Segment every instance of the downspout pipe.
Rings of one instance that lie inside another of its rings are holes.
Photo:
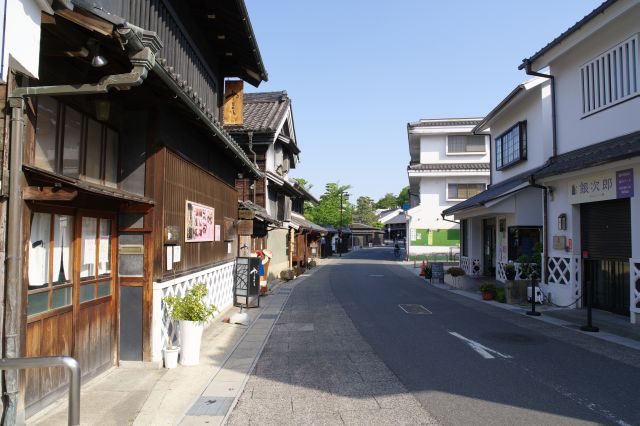
[[[549,257],[548,253],[549,249],[548,212],[548,199],[549,187],[542,185],[536,183],[533,175],[529,177],[529,183],[531,187],[538,188],[543,190],[543,262],[544,264],[541,269],[542,273],[542,278],[547,283],[548,271],[548,261]]]
[[[46,95],[64,96],[108,93],[110,89],[124,90],[141,85],[155,62],[155,51],[146,46],[129,57],[134,68],[128,73],[105,76],[98,83],[92,84],[22,87],[14,88],[7,98],[11,112],[10,127],[10,153],[9,194],[6,269],[6,300],[4,325],[5,333],[3,358],[16,358],[21,356],[20,334],[22,317],[25,312],[26,304],[22,296],[23,257],[22,236],[24,205],[22,198],[25,182],[22,170],[24,147],[24,116],[25,98]],[[17,417],[24,415],[18,413],[18,370],[6,370],[5,375],[5,410],[2,424],[16,424],[24,423],[24,419]]]
[[[253,158],[253,164],[254,164],[256,168],[258,168],[257,163],[257,155],[256,153],[253,149],[253,131],[249,131],[248,134],[248,151],[252,154]],[[252,202],[255,203],[256,193],[255,178],[253,181],[252,198]]]
[[[529,75],[549,79],[551,82],[552,120],[552,157],[555,157],[557,154],[557,130],[556,97],[556,90],[555,77],[549,74],[545,74],[533,71],[531,67],[532,65],[530,59],[524,59],[522,63],[518,68],[520,70],[524,69],[526,74]]]

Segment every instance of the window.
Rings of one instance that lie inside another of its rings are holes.
[[[98,298],[111,295],[111,246],[112,224],[111,219],[91,217],[82,217],[81,239],[80,286],[80,302],[83,303]]]
[[[533,255],[536,248],[540,246],[542,242],[541,235],[541,227],[508,227],[508,259],[511,261],[517,261],[520,256],[529,256]]]
[[[496,170],[500,170],[517,163],[526,160],[526,144],[527,140],[526,135],[526,120],[518,123],[502,134],[495,139],[495,148]]]
[[[87,181],[112,187],[117,187],[118,133],[84,114],[49,97],[41,97],[38,101],[38,110],[34,162],[37,167],[75,178],[79,178]]]
[[[482,192],[486,189],[486,185],[483,183],[453,183],[448,185],[448,193],[447,200],[463,200],[469,198]]]
[[[471,135],[449,135],[447,138],[447,154],[458,154],[481,153],[485,153],[485,136]]]
[[[29,276],[28,285],[27,308],[28,316],[71,305],[72,301],[72,271],[73,217],[64,215],[36,212],[32,216],[28,258],[28,272]]]
[[[636,96],[640,93],[639,87],[640,67],[638,50],[639,36],[636,34],[593,60],[582,66],[580,72],[582,95],[582,115],[588,115]]]
[[[464,219],[460,221],[460,225],[461,239],[460,237],[461,245],[461,255],[466,257],[468,254],[469,250],[468,249],[469,225],[469,221],[468,219]]]

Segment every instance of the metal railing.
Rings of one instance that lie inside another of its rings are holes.
[[[68,426],[78,426],[80,423],[80,399],[81,373],[80,364],[74,358],[67,356],[56,356],[52,357],[38,357],[16,358],[6,358],[0,359],[0,370],[21,369],[38,368],[55,367],[60,366],[68,368],[70,373],[69,396],[68,421]]]

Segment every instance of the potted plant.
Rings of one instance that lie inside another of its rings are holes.
[[[423,265],[422,273],[421,275],[427,280],[431,280],[432,276],[432,269],[430,265],[428,264],[424,264],[426,265]]]
[[[202,283],[198,283],[186,292],[185,296],[169,296],[162,299],[167,305],[170,317],[175,321],[179,321],[180,333],[180,364],[185,365],[197,365],[199,362],[199,355],[203,328],[206,321],[210,319],[218,309],[213,305],[207,305],[204,300],[207,294],[206,286]]]
[[[463,268],[457,267],[451,267],[447,269],[446,274],[450,275],[452,277],[454,286],[457,286],[458,277],[466,275],[465,274],[465,272]]]
[[[506,280],[505,286],[506,294],[506,302],[510,304],[515,304],[519,302],[520,297],[519,290],[515,281],[514,282],[517,272],[514,264],[510,262],[504,266],[504,272]]]
[[[480,291],[482,295],[483,300],[493,300],[495,294],[497,290],[496,284],[488,282],[486,282],[481,285],[480,286]]]
[[[180,347],[174,344],[176,328],[176,324],[172,319],[170,325],[171,327],[171,332],[166,346],[163,350],[164,366],[168,369],[176,368],[178,361],[178,356],[180,351]]]

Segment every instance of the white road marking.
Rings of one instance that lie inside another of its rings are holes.
[[[477,342],[467,338],[455,332],[449,331],[449,335],[450,334],[458,338],[466,343],[474,350],[484,358],[487,359],[493,359],[497,356],[506,359],[512,358],[512,356],[504,354],[492,349],[485,346]]]
[[[384,275],[378,274],[371,274],[368,276],[373,277],[384,277]]]

